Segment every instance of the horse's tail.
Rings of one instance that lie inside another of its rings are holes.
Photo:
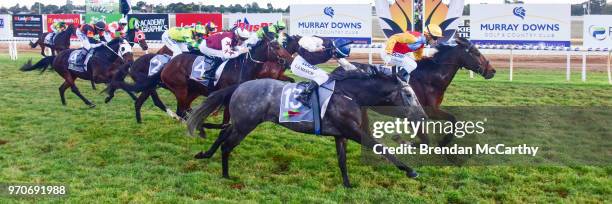
[[[208,96],[205,102],[191,111],[188,116],[187,119],[188,130],[191,135],[193,135],[195,129],[197,129],[207,117],[221,106],[228,104],[230,100],[232,95],[238,87],[239,83],[214,92]]]
[[[29,41],[29,44],[31,48],[36,48],[38,45],[38,41],[35,42],[35,43],[31,41]]]
[[[29,59],[28,62],[21,67],[20,70],[25,72],[28,71],[32,71],[37,69],[41,69],[41,72],[44,72],[49,65],[51,65],[55,58],[55,56],[47,56],[49,57],[45,57],[38,62],[36,64],[32,65],[32,59]]]

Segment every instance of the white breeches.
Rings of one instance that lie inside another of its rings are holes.
[[[291,65],[291,69],[294,74],[301,77],[314,81],[319,85],[321,85],[327,81],[328,81],[329,78],[328,73],[314,65],[312,65],[300,56],[298,56],[300,55],[296,56]]]
[[[171,39],[168,35],[167,31],[166,30],[161,36],[163,44],[170,49],[173,53],[172,58],[173,58],[184,52],[189,52],[187,43],[181,43]]]
[[[385,63],[386,64],[394,66],[398,66],[403,69],[404,69],[409,73],[410,73],[417,68],[417,63],[411,53],[403,54],[397,53],[387,54],[384,50],[381,54],[381,57]]]

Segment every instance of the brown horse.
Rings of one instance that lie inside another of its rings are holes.
[[[71,36],[75,34],[76,27],[72,24],[70,24],[70,25],[68,25],[67,29],[57,34],[56,35],[53,40],[53,45],[47,44],[44,42],[47,35],[49,35],[53,32],[44,33],[38,38],[36,42],[28,42],[32,49],[33,48],[37,48],[35,47],[40,46],[41,50],[41,56],[46,57],[45,51],[46,47],[50,47],[52,56],[54,56],[58,53],[64,50],[69,49],[70,45],[70,40]]]
[[[433,57],[424,59],[418,62],[417,69],[412,72],[409,82],[415,93],[419,102],[424,108],[430,119],[441,120],[446,120],[455,123],[457,122],[456,117],[440,108],[446,90],[451,83],[458,70],[464,67],[481,75],[486,79],[490,79],[494,77],[496,71],[485,57],[469,41],[463,38],[456,38],[457,46],[451,46],[441,45],[436,47],[438,51]],[[440,146],[446,146],[453,138],[453,134],[447,134],[439,143]]]
[[[64,94],[65,90],[70,87],[73,93],[74,93],[87,105],[92,108],[96,106],[82,95],[75,84],[75,80],[79,78],[93,81],[97,83],[108,83],[119,66],[124,63],[131,63],[133,60],[133,54],[129,45],[128,42],[120,38],[110,41],[107,45],[103,45],[94,49],[94,53],[87,65],[87,70],[84,72],[80,72],[69,69],[68,59],[71,52],[75,49],[70,49],[62,51],[56,56],[45,57],[35,64],[32,65],[31,59],[21,67],[21,71],[30,71],[40,69],[42,73],[50,64],[58,74],[66,81],[59,87],[59,91],[62,104],[66,105]],[[131,96],[135,98],[132,94]]]

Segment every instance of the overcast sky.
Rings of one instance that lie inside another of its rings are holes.
[[[286,8],[290,3],[291,5],[293,0],[142,0],[151,4],[165,4],[182,2],[185,3],[193,2],[197,3],[201,2],[205,5],[217,5],[222,4],[226,5],[231,4],[242,4],[256,2],[262,7],[271,2],[274,7]],[[8,7],[13,6],[18,3],[21,5],[25,5],[30,6],[36,2],[43,2],[43,4],[48,4],[61,5],[65,4],[66,0],[0,0],[0,6]],[[587,0],[524,0],[524,2],[529,3],[580,3]],[[369,3],[374,4],[374,0],[333,0],[334,4],[364,3]],[[485,3],[503,3],[503,0],[465,0],[466,4]],[[298,3],[296,4],[329,4],[331,0],[311,0]],[[84,4],[85,0],[73,0],[74,4]],[[140,0],[130,0],[134,4]]]

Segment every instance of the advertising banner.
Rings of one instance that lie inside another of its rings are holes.
[[[11,15],[0,15],[0,39],[7,39],[12,37],[11,33],[10,26],[9,27],[11,20]]]
[[[470,39],[470,20],[468,16],[464,16],[459,19],[459,24],[456,33],[458,37],[467,38],[465,39]]]
[[[134,29],[138,29],[144,32],[147,39],[150,40],[161,40],[161,36],[164,31],[168,30],[169,26],[168,14],[128,14],[128,27],[130,30]]]
[[[42,32],[43,32],[43,28],[42,15],[13,15],[12,18],[13,37],[22,37],[35,38],[39,37]]]
[[[571,31],[570,4],[471,4],[470,29],[472,42],[479,44],[499,44],[522,45],[553,46],[562,46],[566,47],[570,46]]]
[[[390,37],[392,35],[397,33],[401,33],[407,31],[414,31],[414,25],[416,21],[413,8],[414,5],[412,1],[395,1],[391,2],[387,0],[376,0],[375,6],[377,15],[379,20],[379,24],[386,38]]]
[[[612,15],[584,15],[583,30],[583,46],[589,48],[612,48]]]
[[[222,15],[219,13],[177,13],[176,16],[176,26],[179,27],[185,26],[194,25],[199,22],[203,24],[205,24],[209,22],[213,22],[217,27],[217,30],[223,30],[222,26]]]
[[[372,9],[370,4],[342,4],[334,5],[322,4],[320,5],[290,5],[290,33],[293,35],[309,36],[314,35],[332,39],[341,38],[352,40],[357,44],[367,44],[371,43],[372,29],[372,22],[371,17]]]
[[[47,31],[51,32],[51,25],[56,22],[60,22],[62,21],[69,25],[71,24],[77,27],[79,26],[81,22],[81,18],[80,14],[47,14],[46,17],[46,25]],[[76,35],[72,35],[71,38],[76,39]]]
[[[425,30],[427,25],[432,24],[439,25],[443,32],[443,38],[439,41],[447,41],[453,38],[455,33],[456,33],[459,25],[459,19],[462,15],[464,6],[464,0],[423,0],[424,4],[424,19],[423,30]]]
[[[121,18],[121,14],[114,13],[112,14],[94,13],[92,14],[85,14],[84,17],[84,23],[92,24],[99,21],[103,21],[106,23],[116,22]]]
[[[282,13],[260,13],[256,14],[252,13],[235,13],[233,14],[224,15],[228,18],[229,24],[230,28],[236,26],[241,28],[246,29],[252,32],[258,31],[260,28],[266,26],[282,19]]]

